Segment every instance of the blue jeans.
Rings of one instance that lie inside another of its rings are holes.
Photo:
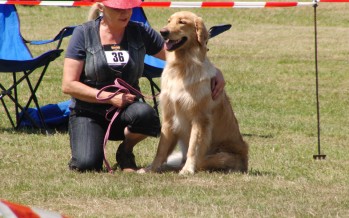
[[[104,137],[109,123],[104,116],[81,110],[72,110],[69,120],[69,131],[71,151],[72,156],[68,168],[80,171],[98,171],[102,170],[104,153],[103,146]],[[124,129],[128,126],[129,131],[155,137],[159,136],[161,127],[159,118],[155,110],[147,104],[142,102],[136,102],[123,109],[122,111],[112,125],[110,132],[109,140],[124,140]]]

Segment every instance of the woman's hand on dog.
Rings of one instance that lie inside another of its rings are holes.
[[[222,94],[223,91],[225,86],[225,81],[222,72],[217,68],[216,67],[217,73],[216,71],[216,75],[213,79],[212,77],[211,84],[212,96],[213,100],[217,99],[220,94]]]

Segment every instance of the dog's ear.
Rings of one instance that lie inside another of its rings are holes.
[[[202,18],[200,17],[196,17],[195,20],[196,35],[197,34],[198,41],[202,46],[206,46],[208,39],[208,32],[205,26]]]

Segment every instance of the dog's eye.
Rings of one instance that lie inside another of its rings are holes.
[[[178,23],[181,24],[185,24],[187,23],[183,20],[179,20]]]

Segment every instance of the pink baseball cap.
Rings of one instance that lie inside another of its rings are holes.
[[[102,2],[105,6],[116,9],[130,9],[141,6],[142,0],[102,0]]]

